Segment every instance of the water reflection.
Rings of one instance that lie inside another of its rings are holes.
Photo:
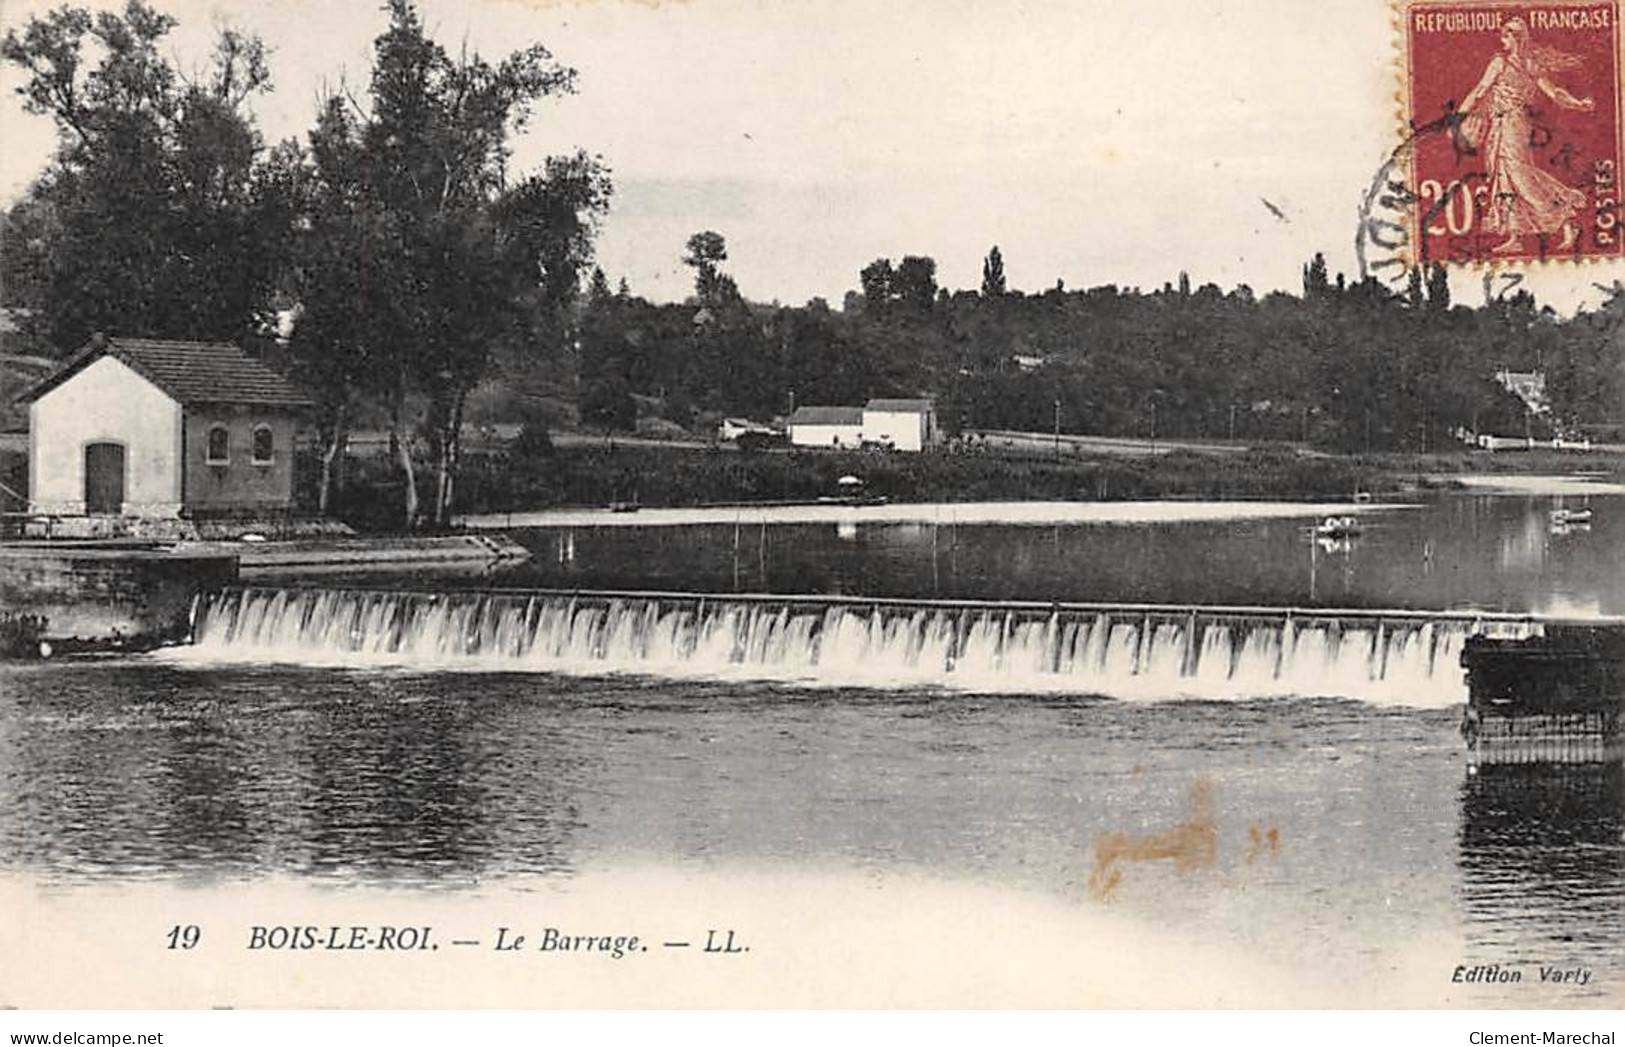
[[[569,871],[579,818],[577,799],[596,771],[591,750],[572,732],[557,729],[556,716],[501,701],[438,698],[428,686],[403,697],[396,681],[357,674],[335,681],[271,681],[263,674],[224,681],[216,692],[209,677],[179,673],[159,700],[134,702],[109,715],[107,692],[94,685],[121,682],[111,674],[95,673],[76,694],[57,693],[49,707],[19,710],[0,746],[6,768],[0,790],[12,815],[0,822],[6,857],[69,874],[232,874],[258,876],[271,871],[449,883],[475,879],[499,852],[512,866],[536,873]]]
[[[952,506],[942,506],[931,521],[774,524],[757,521],[665,527],[624,526],[534,530],[516,535],[537,554],[532,562],[496,580],[494,585],[835,593],[912,597],[1339,605],[1438,608],[1468,606],[1517,611],[1593,607],[1605,614],[1625,614],[1625,496],[1592,496],[1593,518],[1584,526],[1551,527],[1554,498],[1450,493],[1423,505],[1373,514],[1357,536],[1317,533],[1314,519],[1277,518],[1175,523],[960,525]]]
[[[1498,566],[1504,571],[1538,571],[1545,562],[1547,550],[1547,521],[1535,499],[1528,501],[1528,509],[1516,523],[1501,534],[1498,546]]]
[[[1625,940],[1625,767],[1615,761],[1601,764],[1484,766],[1466,777],[1460,789],[1459,864],[1469,943],[1483,950],[1475,962],[1582,965],[1619,972],[1619,943]]]

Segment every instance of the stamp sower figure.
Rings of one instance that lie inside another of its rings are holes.
[[[1518,250],[1522,236],[1533,234],[1551,236],[1562,233],[1559,251],[1573,247],[1578,234],[1577,213],[1587,204],[1584,192],[1566,185],[1539,167],[1532,146],[1532,107],[1540,93],[1567,110],[1592,111],[1595,102],[1589,97],[1579,99],[1550,81],[1550,74],[1581,65],[1579,58],[1532,42],[1526,22],[1517,18],[1508,21],[1501,32],[1502,52],[1491,59],[1482,77],[1462,103],[1463,131],[1470,145],[1478,146],[1485,159],[1491,199],[1484,228],[1506,235],[1492,250],[1501,254]]]

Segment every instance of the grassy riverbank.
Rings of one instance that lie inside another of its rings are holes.
[[[1279,499],[1344,500],[1359,491],[1388,496],[1449,484],[1449,474],[1506,471],[1564,473],[1584,469],[1625,476],[1625,457],[1552,453],[1338,456],[1301,454],[1291,449],[1267,449],[1227,454],[1177,452],[1143,457],[1011,458],[981,454],[895,454],[817,451],[750,454],[723,448],[669,448],[645,446],[575,446],[523,460],[495,454],[468,463],[457,498],[461,511],[474,513],[627,503],[649,506],[693,506],[718,503],[809,500],[835,493],[839,477],[852,474],[864,479],[868,492],[901,502],[957,502],[998,500]]]
[[[1301,453],[1286,446],[1217,454],[1181,450],[1152,456],[1007,457],[991,453],[918,454],[816,451],[745,453],[726,447],[570,443],[523,455],[512,448],[469,454],[458,490],[458,513],[499,513],[567,507],[600,507],[619,502],[651,507],[685,507],[746,502],[809,501],[836,493],[838,477],[861,476],[870,493],[898,502],[1065,500],[1220,499],[1347,500],[1358,491],[1387,498],[1450,484],[1452,475],[1495,473],[1557,475],[1586,471],[1625,483],[1625,454],[1597,452],[1584,454],[1543,451],[1493,454],[1463,450],[1430,455],[1343,456]],[[367,534],[401,531],[402,484],[392,459],[365,455],[351,460],[347,489],[334,502],[335,515]],[[315,506],[318,462],[304,455],[298,468],[300,505]],[[19,490],[26,481],[25,457],[0,453],[0,477],[12,475]],[[428,499],[433,478],[426,462],[419,471],[421,497]]]

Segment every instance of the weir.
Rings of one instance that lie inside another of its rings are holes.
[[[1534,616],[1498,613],[1106,603],[1070,603],[557,590],[422,591],[253,587],[224,589],[198,598],[189,659],[357,666],[384,665],[486,671],[541,671],[772,680],[839,686],[928,686],[1001,693],[1058,692],[1140,699],[1326,696],[1414,706],[1449,706],[1466,699],[1459,658],[1468,636],[1526,637],[1540,634],[1544,623]]]

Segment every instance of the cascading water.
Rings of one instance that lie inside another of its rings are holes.
[[[178,657],[203,661],[255,661],[332,665],[762,679],[839,686],[931,686],[1002,693],[1063,692],[1140,699],[1326,696],[1414,706],[1448,706],[1466,700],[1458,654],[1466,637],[1477,630],[1517,636],[1537,628],[1519,620],[1476,620],[1458,616],[1341,617],[1247,611],[924,604],[889,601],[742,598],[671,595],[436,593],[250,588],[201,597],[194,618],[194,643]]]

